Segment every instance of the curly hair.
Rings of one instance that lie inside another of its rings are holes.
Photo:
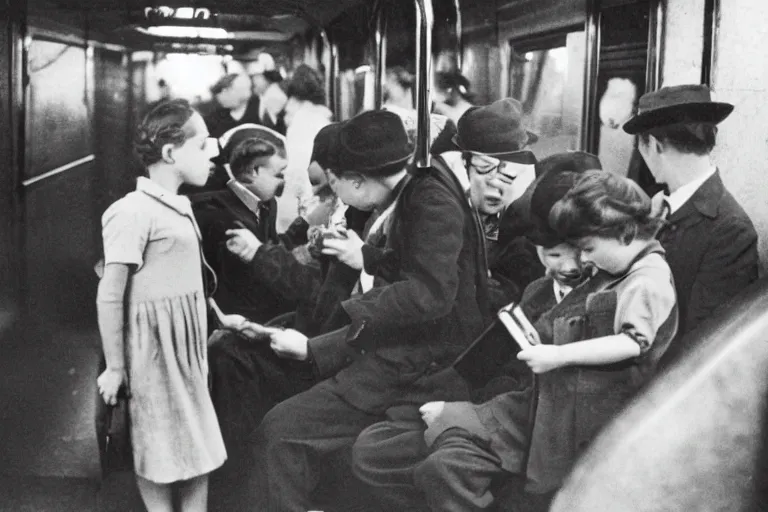
[[[293,97],[299,100],[306,101],[320,105],[325,104],[325,90],[322,78],[317,71],[305,64],[301,64],[296,68],[291,79],[286,88],[286,94],[289,98]]]
[[[176,147],[183,145],[192,134],[183,127],[196,112],[185,99],[175,99],[158,104],[147,113],[137,128],[133,145],[134,151],[144,166],[148,166],[162,160],[162,148],[170,143]]]
[[[634,181],[611,172],[592,170],[583,173],[568,192],[552,208],[549,215],[549,225],[564,240],[576,240],[590,236],[618,239],[624,243],[629,243],[635,239],[650,239],[654,237],[663,224],[662,220],[651,216],[651,201],[647,194]]]

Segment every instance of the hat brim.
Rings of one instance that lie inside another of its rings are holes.
[[[638,134],[654,128],[680,123],[705,123],[718,124],[728,117],[735,107],[731,104],[720,102],[696,102],[662,107],[644,112],[636,115],[627,121],[623,126],[623,130],[629,134]]]
[[[413,155],[413,149],[412,151],[405,156],[377,164],[373,166],[357,166],[353,168],[345,168],[338,163],[331,163],[331,168],[335,165],[337,166],[336,170],[340,172],[356,172],[362,174],[376,174],[375,171],[400,164],[405,164]]]
[[[527,231],[524,236],[534,245],[549,248],[553,247],[565,242],[565,240],[561,239],[555,232],[549,229],[545,229],[539,226],[535,223],[531,223],[531,227]]]
[[[456,150],[482,154],[504,161],[509,162],[530,165],[536,164],[537,160],[532,151],[526,150],[522,150],[506,152],[488,153],[467,148],[462,146],[460,139],[457,134],[452,139],[452,143]],[[529,136],[533,135],[535,139],[529,139],[527,145],[534,143],[539,137],[531,132],[527,132]]]

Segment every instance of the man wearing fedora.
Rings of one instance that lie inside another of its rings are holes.
[[[420,404],[443,396],[466,400],[467,389],[459,377],[439,372],[455,359],[490,320],[482,232],[462,190],[454,178],[435,168],[406,171],[413,150],[399,116],[388,111],[369,111],[342,124],[337,137],[337,163],[330,173],[330,184],[343,202],[357,209],[375,212],[364,242],[349,230],[325,246],[325,251],[359,271],[359,281],[351,298],[340,303],[348,320],[345,328],[311,339],[290,328],[272,335],[271,348],[285,357],[312,362],[317,374],[328,377],[307,391],[279,403],[265,417],[255,435],[256,463],[253,485],[266,484],[258,510],[304,511],[312,508],[312,492],[328,469],[327,456],[348,449],[364,427],[398,413],[402,406]]]
[[[469,108],[459,120],[456,134],[452,140],[452,151],[442,153],[434,165],[445,164],[452,170],[466,189],[470,203],[477,210],[484,229],[491,275],[489,287],[494,308],[500,307],[514,300],[519,300],[523,290],[529,283],[542,275],[544,270],[537,257],[534,247],[523,237],[510,238],[503,243],[499,240],[501,219],[512,202],[519,197],[534,180],[536,173],[536,157],[527,147],[539,138],[524,128],[522,121],[522,106],[516,99],[506,98],[485,106]]]
[[[622,126],[627,133],[638,135],[638,149],[657,182],[667,186],[669,194],[660,193],[653,199],[661,215],[665,215],[668,223],[662,230],[659,236],[675,280],[679,309],[679,334],[664,357],[670,362],[687,348],[679,341],[721,306],[758,278],[757,235],[751,220],[723,184],[718,170],[709,156],[715,145],[717,125],[733,111],[733,105],[712,100],[709,88],[704,85],[681,85],[666,87],[643,95],[639,101],[637,114]]]

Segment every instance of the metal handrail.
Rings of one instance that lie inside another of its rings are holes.
[[[431,98],[432,33],[434,22],[434,14],[431,0],[416,0],[416,57],[417,65],[416,69],[417,111],[417,128],[415,161],[417,168],[428,168],[430,164],[430,120]]]

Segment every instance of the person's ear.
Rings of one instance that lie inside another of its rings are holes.
[[[171,164],[175,164],[175,160],[173,157],[173,151],[175,150],[175,146],[169,143],[164,145],[161,149],[161,154],[162,160],[166,163]]]
[[[665,148],[664,142],[658,139],[652,135],[649,135],[649,144],[653,152],[659,154],[663,152]]]
[[[536,245],[537,246],[535,246],[538,257],[540,261],[545,268],[546,269],[547,267],[545,263],[544,247]]]

